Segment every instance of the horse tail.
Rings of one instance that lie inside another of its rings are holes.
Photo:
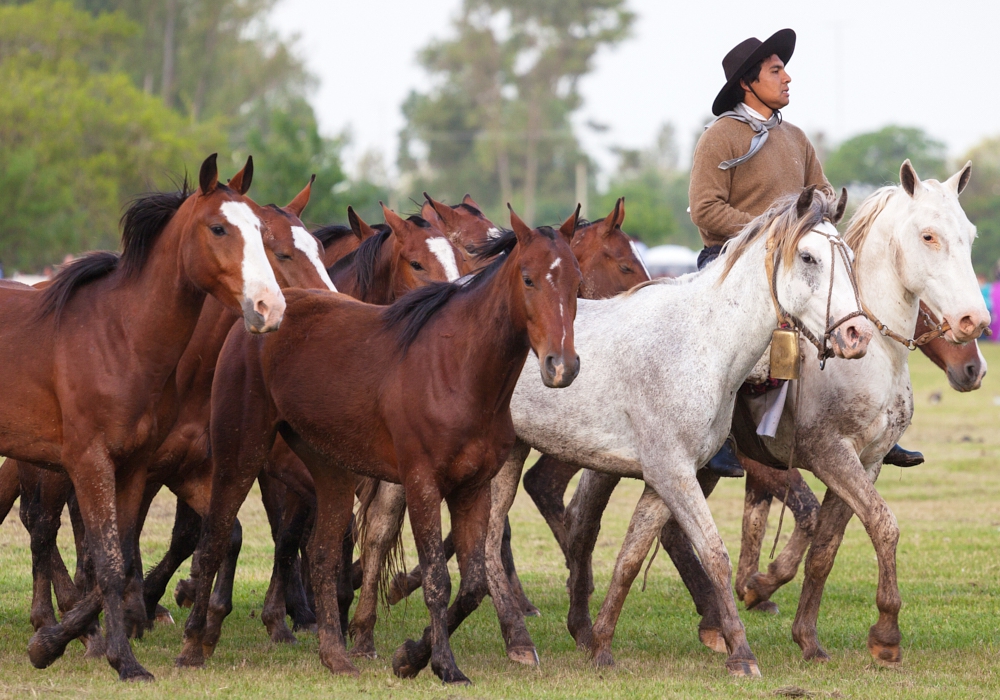
[[[401,510],[398,514],[374,513],[378,517],[392,517],[394,522],[388,523],[386,527],[391,527],[394,534],[392,543],[387,553],[386,558],[379,571],[378,586],[378,597],[383,610],[391,610],[388,602],[391,583],[398,574],[406,571],[402,533],[402,521],[405,510]],[[366,569],[368,565],[367,558],[373,554],[367,542],[372,514],[370,507],[375,500],[382,484],[380,480],[368,477],[360,477],[360,482],[357,492],[359,501],[359,505],[355,518],[355,539],[359,546],[362,569]]]

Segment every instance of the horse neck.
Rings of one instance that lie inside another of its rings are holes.
[[[763,237],[748,248],[730,270],[725,280],[718,284],[724,265],[723,259],[704,270],[692,284],[689,321],[694,325],[690,333],[719,353],[722,371],[726,371],[730,385],[739,386],[765,351],[777,322],[765,265],[765,248]],[[676,335],[677,329],[671,326],[669,318],[663,318],[671,335]],[[712,318],[712,328],[706,328],[703,321],[707,318]]]
[[[141,270],[130,277],[122,277],[110,293],[118,297],[122,309],[121,318],[128,320],[120,325],[123,340],[131,353],[150,364],[147,375],[151,380],[157,375],[153,367],[158,367],[168,375],[174,371],[195,330],[206,294],[192,283],[183,268],[181,247],[188,218],[182,208],[170,221],[158,237]]]
[[[478,386],[483,392],[483,397],[492,396],[496,398],[498,408],[503,408],[509,401],[530,349],[523,296],[519,297],[521,280],[520,267],[516,261],[517,246],[489,280],[454,301],[450,306],[456,315],[470,331],[464,335],[465,353],[461,371],[470,378],[470,386]]]
[[[906,288],[899,274],[897,258],[893,251],[900,245],[894,239],[896,221],[903,212],[899,211],[898,198],[894,198],[874,220],[860,251],[856,251],[855,272],[861,298],[870,311],[883,323],[895,332],[909,337],[915,327],[919,310],[919,299]]]

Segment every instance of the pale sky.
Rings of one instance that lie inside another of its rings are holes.
[[[610,145],[640,148],[650,145],[663,122],[674,122],[685,158],[710,112],[711,103],[724,82],[721,60],[728,50],[750,35],[763,39],[784,26],[795,29],[799,41],[787,69],[792,77],[790,105],[782,113],[809,134],[822,130],[832,142],[891,123],[920,127],[947,144],[951,157],[957,157],[985,136],[1000,135],[1000,89],[994,76],[998,66],[996,34],[1000,25],[1000,4],[994,0],[936,0],[749,3],[745,1],[671,2],[663,0],[628,0],[637,15],[632,38],[596,57],[595,70],[580,83],[584,104],[574,120],[586,150],[608,170],[616,164]],[[415,62],[416,53],[432,38],[446,38],[461,0],[281,0],[272,15],[272,26],[284,35],[299,34],[298,51],[321,83],[312,98],[323,132],[331,136],[348,127],[354,135],[354,147],[345,155],[349,168],[365,150],[380,149],[393,168],[403,118],[399,107],[411,89],[428,90],[430,79]],[[611,126],[607,133],[597,134],[583,125],[590,120]]]

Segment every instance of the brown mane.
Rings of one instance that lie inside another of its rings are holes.
[[[844,240],[854,253],[857,260],[862,248],[877,218],[888,204],[893,195],[902,190],[899,186],[892,185],[881,188],[865,199],[852,217],[844,234]]]

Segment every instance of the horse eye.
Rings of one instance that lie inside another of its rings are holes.
[[[226,235],[226,231],[224,227],[220,225],[214,225],[210,227],[211,232],[216,236],[222,236]]]
[[[525,286],[529,287],[533,287],[534,286],[533,282],[530,277],[527,276],[523,276],[523,279]]]
[[[292,256],[288,254],[284,253],[277,253],[276,256],[278,260],[284,261],[288,261],[292,259]]]
[[[923,236],[923,240],[929,242],[933,241],[933,235],[926,232]]]
[[[807,264],[815,264],[816,262],[815,258],[807,252],[805,252],[800,255],[802,261]]]
[[[423,266],[418,262],[414,260],[409,263],[412,269],[417,270],[415,271],[420,271],[424,270]]]
[[[619,265],[620,270],[625,274],[631,274],[634,272],[633,271],[629,266],[625,265]]]

